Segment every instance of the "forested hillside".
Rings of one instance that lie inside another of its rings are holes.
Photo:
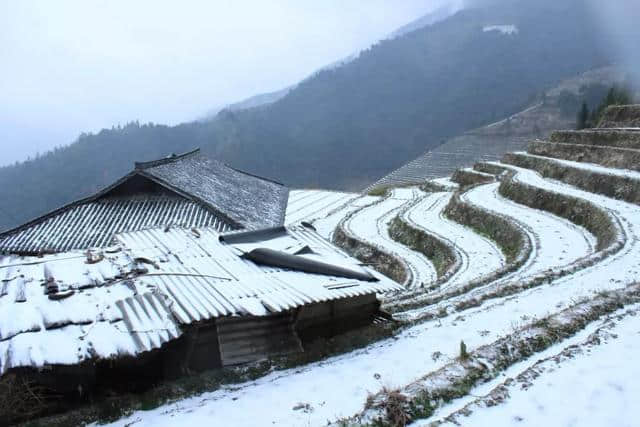
[[[9,227],[98,189],[131,169],[134,160],[148,160],[200,146],[206,154],[216,157],[238,168],[279,180],[293,187],[361,188],[449,137],[494,121],[521,110],[546,88],[558,81],[610,61],[605,49],[599,49],[599,35],[583,0],[554,1],[548,0],[517,0],[462,11],[443,21],[392,40],[383,41],[360,55],[356,60],[335,69],[323,71],[299,85],[282,99],[268,106],[237,112],[223,111],[210,121],[189,123],[173,127],[134,124],[80,137],[75,143],[27,162],[0,169],[0,229]],[[514,25],[518,32],[508,34],[499,30],[484,31],[487,26]]]

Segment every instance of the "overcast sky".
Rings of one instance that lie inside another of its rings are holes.
[[[0,125],[1,165],[71,142],[83,131],[95,131],[132,120],[173,124],[198,118],[212,109],[262,92],[276,90],[297,82],[320,67],[365,48],[399,27],[437,8],[450,0],[218,0],[188,1],[62,0],[58,1],[0,0]]]

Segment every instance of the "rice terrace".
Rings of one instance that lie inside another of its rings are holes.
[[[265,85],[281,42],[297,60],[273,65],[306,73],[297,83],[231,103],[217,85],[222,104],[195,121],[167,125],[133,122],[83,134],[73,143],[24,159],[18,155],[24,129],[7,120],[7,152],[17,157],[0,165],[0,426],[442,426],[635,426],[640,392],[640,156],[640,64],[636,52],[638,7],[630,2],[608,9],[589,0],[550,1],[512,0],[441,0],[393,6],[383,1],[360,6],[292,4],[252,6],[251,13],[215,1],[184,13],[180,7],[132,5],[132,16],[156,15],[163,28],[124,20],[128,29],[101,45],[105,53],[82,54],[135,76],[140,55],[174,52],[149,62],[165,68],[159,81],[144,69],[150,88],[165,88],[173,71],[196,67],[174,83],[192,98],[162,96],[182,110],[205,89],[189,86],[211,72],[226,84]],[[334,48],[369,30],[366,47],[310,74],[302,65],[322,50],[291,47],[296,34],[320,44],[316,23],[336,30]],[[47,10],[59,31],[66,18],[44,4],[6,7],[17,22],[41,22]],[[20,25],[6,29],[18,46],[65,35],[37,30],[31,42]],[[12,48],[9,82],[22,85],[20,53]],[[96,37],[120,19],[100,8],[106,22],[96,21]],[[61,40],[61,53],[88,46],[72,32],[75,42]],[[124,110],[137,99],[114,87]],[[77,6],[78,17],[92,16],[95,5]],[[107,47],[113,44],[123,51],[115,63]],[[85,80],[67,81],[71,95]],[[352,34],[342,24],[364,26]],[[299,26],[284,29],[287,16]],[[242,80],[263,73],[265,81]],[[126,51],[126,39],[140,48]]]

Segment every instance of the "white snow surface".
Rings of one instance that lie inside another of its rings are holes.
[[[441,178],[436,178],[429,181],[438,185],[440,185],[444,187],[449,190],[454,190],[458,188],[459,188],[459,184],[455,182],[451,181],[450,177],[445,177]]]
[[[516,224],[520,224],[522,230],[528,237],[532,243],[532,250],[530,256],[519,269],[500,278],[470,291],[463,295],[445,300],[443,304],[448,305],[471,296],[478,296],[484,293],[489,289],[496,289],[511,281],[521,281],[557,268],[566,266],[576,262],[595,252],[596,238],[585,229],[561,218],[543,211],[532,209],[514,202],[501,196],[498,192],[499,182],[478,186],[462,194],[462,200],[484,209],[505,216]],[[434,310],[432,306],[425,306],[397,314],[404,320],[413,320],[421,317],[425,312]],[[468,283],[467,281],[456,281],[447,285],[447,289]],[[468,270],[467,277],[472,279],[482,276],[474,274],[474,270]]]
[[[379,247],[386,252],[404,261],[411,274],[408,280],[407,287],[414,287],[433,282],[438,278],[435,268],[430,260],[420,253],[416,252],[397,242],[390,237],[388,231],[388,225],[398,214],[403,208],[426,194],[415,187],[393,189],[389,197],[358,212],[343,224],[351,234],[364,241]]]
[[[285,224],[291,224],[303,221],[311,222],[315,219],[325,216],[333,210],[342,206],[359,197],[357,193],[349,193],[319,190],[294,190],[290,192],[288,205],[286,212]]]
[[[497,31],[505,35],[515,35],[519,33],[519,30],[517,26],[513,25],[489,25],[491,26],[487,26],[483,27],[483,32],[486,32]]]
[[[580,169],[592,172],[637,180],[640,180],[640,172],[632,170],[611,168],[591,163],[586,163],[560,159],[552,158],[529,154],[525,152],[517,152],[514,154],[535,158],[543,159],[573,168]]]
[[[371,344],[365,348],[293,369],[273,372],[257,380],[225,387],[219,390],[171,403],[150,411],[138,411],[112,425],[120,426],[135,422],[136,426],[210,425],[214,420],[224,420],[224,424],[237,426],[274,425],[295,426],[322,425],[356,413],[362,409],[368,394],[384,387],[393,388],[406,385],[445,365],[458,355],[460,341],[464,340],[469,351],[512,333],[514,328],[563,309],[582,298],[589,298],[599,291],[619,289],[636,282],[640,276],[640,206],[583,191],[559,182],[544,179],[536,172],[507,165],[498,164],[516,171],[516,180],[551,191],[586,199],[604,208],[620,225],[624,244],[621,250],[599,262],[569,275],[507,297],[491,299],[478,306],[444,318],[427,321],[408,328],[393,338]],[[504,405],[476,412],[468,425],[631,425],[636,419],[632,411],[640,393],[635,380],[640,373],[633,357],[640,349],[639,318],[621,323],[619,331],[620,340],[605,344],[559,370],[546,372],[528,391],[518,390]],[[509,280],[523,280],[537,273],[576,262],[594,252],[595,238],[585,230],[550,214],[528,208],[505,199],[497,193],[497,184],[487,184],[475,188],[464,196],[467,201],[517,221],[534,241],[534,253],[521,269],[510,275]],[[389,239],[385,224],[408,203],[413,203],[421,193],[415,189],[397,189],[390,197],[357,212],[348,223],[350,231],[386,249],[405,248]],[[416,220],[451,238],[436,222],[437,202],[433,209],[414,214]],[[408,253],[407,257],[417,270],[416,254]],[[359,208],[344,206],[338,216]],[[367,206],[361,197],[352,202]],[[514,416],[520,416],[523,421],[516,423]],[[465,242],[461,248],[473,247]],[[428,263],[419,270],[428,270]]]
[[[517,223],[522,224],[534,243],[535,248],[529,262],[520,270],[520,274],[524,273],[533,275],[555,267],[567,265],[595,251],[596,238],[585,229],[574,224],[567,220],[540,210],[532,209],[514,202],[502,196],[498,192],[499,182],[485,185],[479,186],[464,194],[462,198],[472,204],[508,217]]]
[[[574,357],[562,360],[559,363],[552,359],[544,361],[537,369],[544,371],[526,389],[518,384],[509,388],[509,398],[501,404],[474,410],[470,416],[457,419],[464,426],[508,426],[512,425],[537,427],[542,425],[555,426],[637,426],[637,402],[640,395],[640,363],[629,363],[630,356],[640,353],[640,315],[623,317],[609,332],[609,338],[599,345],[589,346],[589,349]]]
[[[443,212],[452,197],[452,193],[434,193],[426,197],[406,212],[405,217],[414,227],[420,228],[452,245],[457,253],[460,261],[459,269],[441,288],[446,288],[456,286],[489,274],[499,269],[507,263],[501,251],[494,242],[476,233],[469,228],[445,218]]]

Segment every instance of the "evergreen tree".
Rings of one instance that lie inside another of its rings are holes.
[[[585,102],[583,102],[580,111],[578,112],[577,119],[576,129],[579,130],[587,128],[588,124],[589,114],[589,110]]]
[[[610,88],[605,97],[594,110],[591,118],[592,126],[597,126],[600,121],[603,114],[607,107],[614,105],[626,105],[631,104],[634,102],[631,90],[628,87],[615,85]]]
[[[592,127],[597,127],[599,122],[599,117],[597,109],[594,108],[591,112],[588,124],[588,127],[594,128]]]

